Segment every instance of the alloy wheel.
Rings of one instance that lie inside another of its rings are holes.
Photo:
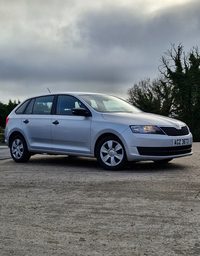
[[[100,156],[102,161],[105,165],[114,167],[119,165],[123,160],[124,158],[124,150],[122,146],[118,141],[113,140],[109,140],[104,143],[103,144],[100,149]]]
[[[21,159],[23,155],[24,151],[24,146],[21,140],[19,139],[15,139],[12,144],[12,149],[11,147],[13,157],[16,159]]]

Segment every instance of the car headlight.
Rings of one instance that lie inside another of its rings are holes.
[[[130,127],[132,132],[135,133],[150,134],[161,134],[163,135],[164,133],[159,127],[150,125],[131,125]]]

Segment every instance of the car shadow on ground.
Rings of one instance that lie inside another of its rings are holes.
[[[171,162],[167,163],[165,163],[159,164],[152,161],[146,161],[135,163],[129,163],[127,166],[126,171],[141,172],[161,172],[166,171],[164,172],[171,171],[176,171],[185,169],[189,166],[185,166],[181,164],[176,164],[178,163],[173,162],[173,159]]]
[[[31,158],[26,164],[31,166],[38,165],[42,167],[43,166],[50,166],[58,169],[59,167],[72,168],[77,168],[78,170],[83,169],[83,171],[87,169],[87,171],[91,170],[92,171],[105,171],[114,172],[111,170],[106,170],[100,166],[95,158],[78,157],[60,156],[38,155],[36,155],[31,157]],[[146,161],[133,163],[131,162],[127,163],[127,165],[122,169],[116,171],[120,172],[124,172],[122,171],[131,172],[157,172],[182,170],[188,168],[188,166],[180,163],[174,162],[173,163],[173,159],[171,162],[163,164],[154,163],[153,161]]]

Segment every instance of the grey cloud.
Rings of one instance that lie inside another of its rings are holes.
[[[60,0],[51,8],[44,1],[33,1],[22,11],[13,1],[13,7],[5,9],[9,12],[4,12],[4,16],[0,16],[3,40],[0,38],[0,85],[12,83],[21,88],[20,93],[26,88],[39,88],[50,84],[54,87],[62,89],[66,84],[75,90],[85,89],[124,92],[135,82],[145,77],[155,78],[158,73],[159,58],[170,47],[170,43],[181,44],[190,48],[200,44],[199,34],[200,24],[200,2],[195,1],[188,4],[166,9],[151,15],[143,16],[125,8],[120,9],[115,6],[97,11],[92,10],[80,12],[77,19],[68,20],[66,11],[71,11],[78,1],[65,1],[66,5]],[[18,11],[14,15],[13,20],[9,19],[14,6]],[[36,11],[40,8],[39,13]]]
[[[180,39],[178,38],[187,40],[187,35],[192,35],[199,32],[200,26],[200,2],[194,2],[194,4],[189,3],[185,5],[166,9],[151,16],[138,17],[138,15],[125,9],[112,9],[102,12],[88,13],[81,21],[83,25],[87,27],[88,31],[88,35],[91,45],[97,45],[104,48],[122,47],[128,49],[137,47],[139,50],[143,47],[152,47],[152,48],[161,42],[177,41]]]
[[[111,10],[104,13],[100,12],[86,14],[80,21],[80,27],[87,29],[89,40],[91,41],[91,45],[97,45],[106,48],[120,47],[124,48],[129,47],[133,47],[134,42],[139,43],[139,38],[142,33],[143,35],[143,29],[139,21],[131,12],[127,12],[127,10],[121,10],[117,9],[115,10]]]
[[[23,56],[20,60],[18,59],[9,61],[0,59],[0,74],[1,80],[10,81],[21,81],[29,79],[30,81],[53,82],[57,82],[70,81],[72,82],[77,81],[82,82],[80,81],[90,82],[92,81],[113,83],[117,82],[121,82],[125,79],[123,75],[120,74],[121,67],[114,66],[107,63],[103,63],[93,59],[89,60],[87,57],[78,59],[66,58],[51,59],[50,63],[48,58],[43,60],[42,64],[40,59],[27,63],[25,59],[23,62]],[[30,55],[30,59],[34,56]]]

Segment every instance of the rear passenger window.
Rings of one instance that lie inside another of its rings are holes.
[[[51,114],[51,111],[53,103],[54,96],[43,96],[45,97],[40,97],[35,99],[35,103],[34,104],[32,114],[40,114],[47,115]]]

